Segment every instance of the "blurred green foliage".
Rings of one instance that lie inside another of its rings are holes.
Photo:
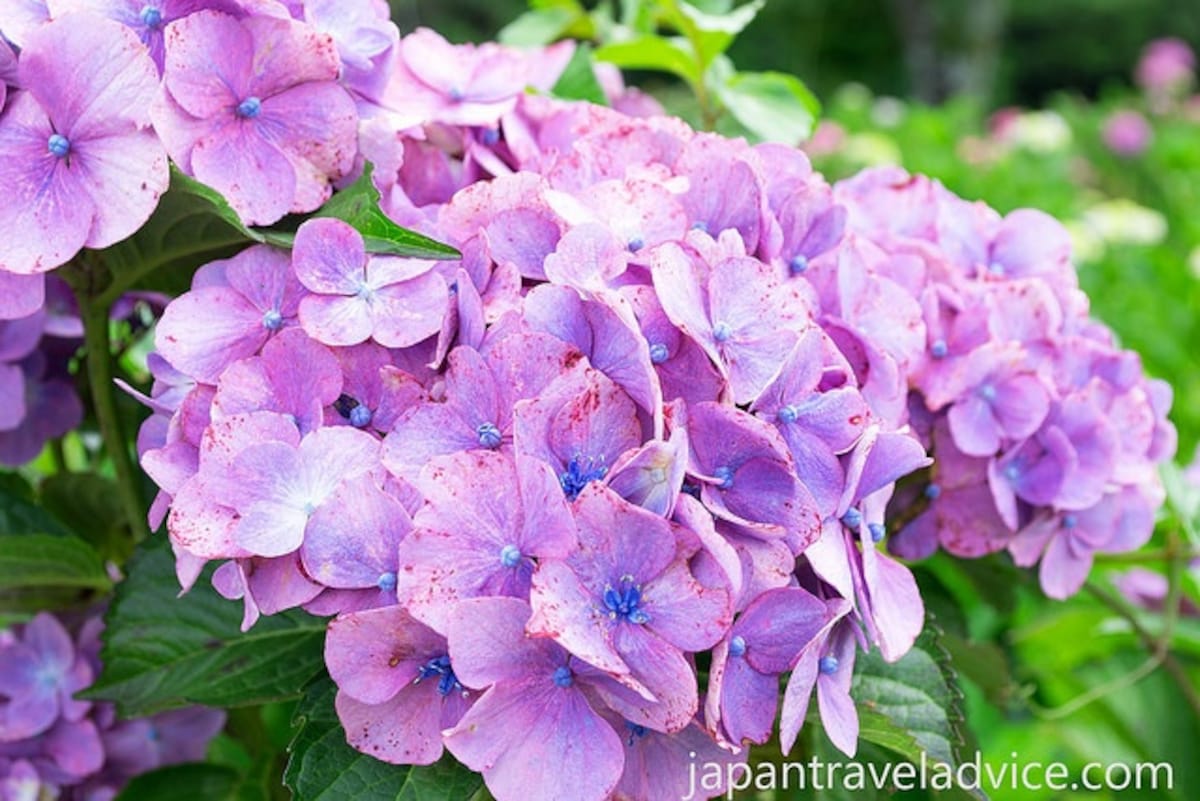
[[[1200,50],[1200,3],[1192,0],[838,0],[771,0],[729,52],[741,69],[780,71],[798,76],[822,98],[850,80],[863,83],[877,93],[905,96],[931,91],[936,98],[961,88],[996,103],[1040,104],[1061,88],[1072,88],[1093,97],[1111,83],[1126,80],[1142,46],[1150,39],[1167,35],[1183,37]],[[391,0],[393,17],[404,31],[425,24],[457,42],[489,39],[527,8],[524,0]],[[924,47],[931,52],[933,74],[917,82],[908,56]]]

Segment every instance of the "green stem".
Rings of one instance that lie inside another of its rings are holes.
[[[109,304],[97,302],[77,287],[76,291],[84,326],[87,374],[94,408],[105,449],[113,464],[116,477],[118,494],[136,542],[144,539],[149,533],[145,520],[145,507],[142,499],[138,478],[116,408],[109,328]]]
[[[1200,557],[1200,550],[1174,550],[1170,548],[1158,548],[1149,550],[1110,554],[1095,554],[1096,563],[1113,564],[1149,564],[1168,563],[1180,557],[1185,562]]]
[[[1168,638],[1157,637],[1140,622],[1138,613],[1121,598],[1105,588],[1090,581],[1084,585],[1087,591],[1128,622],[1136,635],[1151,653],[1151,659],[1157,659],[1172,678],[1196,716],[1200,717],[1200,694],[1194,686],[1184,667],[1169,650],[1169,630],[1164,631]]]

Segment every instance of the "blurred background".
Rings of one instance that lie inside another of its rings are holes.
[[[1200,799],[1200,723],[1188,705],[1200,682],[1200,465],[1194,457],[1200,425],[1200,112],[1195,52],[1200,50],[1200,0],[768,0],[727,51],[737,70],[774,70],[798,76],[822,104],[818,122],[798,141],[832,182],[870,165],[895,164],[933,176],[964,197],[985,201],[1002,212],[1031,205],[1061,219],[1072,234],[1081,283],[1092,300],[1094,314],[1114,328],[1124,345],[1141,352],[1147,371],[1170,382],[1176,391],[1172,416],[1181,434],[1176,466],[1164,474],[1169,498],[1152,542],[1141,552],[1100,560],[1087,591],[1064,603],[1046,600],[1029,574],[1001,555],[970,562],[936,556],[914,567],[958,679],[967,744],[998,765],[1017,752],[1022,760],[1063,760],[1076,771],[1087,762],[1169,761],[1175,768],[1175,789],[1088,793],[1006,790],[991,795],[1003,801]],[[606,5],[570,0],[410,0],[393,0],[393,13],[403,32],[424,24],[459,42],[570,35],[604,45],[605,25],[579,24],[579,12]],[[695,85],[660,72],[633,71],[625,77],[695,124],[721,121],[697,106]],[[837,758],[815,725],[802,752]],[[532,15],[543,21],[576,18],[560,28],[511,25]],[[842,794],[754,795],[754,799],[842,799]],[[723,14],[744,6],[724,0],[691,0]],[[858,754],[859,761],[887,761],[890,757],[867,743]],[[618,19],[636,0],[611,0],[607,18]],[[1182,668],[1173,675],[1162,667],[1166,653]],[[941,797],[901,792],[904,799]]]

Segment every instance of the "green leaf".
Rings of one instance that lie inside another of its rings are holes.
[[[107,616],[101,658],[105,670],[87,694],[88,698],[115,701],[122,716],[139,716],[195,703],[223,707],[250,705],[292,697],[323,667],[324,621],[299,610],[263,617],[250,632],[240,633],[241,604],[223,598],[210,587],[208,570],[189,593],[177,598],[179,587],[174,570],[174,558],[165,537],[153,537],[141,545],[128,565],[128,578],[120,584]]]
[[[123,562],[129,555],[133,545],[128,536],[126,513],[120,501],[116,486],[112,480],[96,474],[68,472],[49,476],[40,486],[43,505],[82,538],[92,544],[103,557]]]
[[[33,490],[20,476],[14,473],[0,473],[0,536],[34,534],[70,535],[70,531],[63,524],[35,502]]]
[[[903,658],[889,665],[876,650],[860,655],[856,663],[851,692],[859,711],[861,739],[883,746],[912,761],[920,761],[922,753],[927,754],[929,760],[957,766],[966,738],[962,707],[962,695],[955,682],[948,655],[940,644],[940,629],[930,620],[914,646]]]
[[[554,7],[543,9],[536,9],[524,13],[500,30],[497,38],[502,44],[520,47],[533,47],[544,46],[562,38],[566,31],[576,22],[583,11],[560,7]]]
[[[337,218],[349,223],[362,234],[368,252],[419,258],[446,260],[461,258],[461,253],[456,249],[398,225],[390,220],[379,207],[380,195],[372,180],[373,165],[368,162],[358,180],[338,192],[312,216]],[[273,232],[268,239],[276,244],[290,243],[292,235]]]
[[[9,590],[40,587],[56,587],[90,589],[105,591],[111,588],[111,582],[98,555],[89,544],[78,538],[37,534],[26,536],[11,536],[0,539],[0,590]]]
[[[816,98],[801,81],[793,76],[777,72],[743,72],[735,74],[722,85],[718,86],[718,96],[729,112],[756,140],[779,142],[791,145],[799,144],[811,134],[820,112],[820,105]]]
[[[682,0],[664,0],[669,21],[689,39],[699,57],[702,72],[718,56],[728,50],[734,40],[755,18],[765,4],[765,0],[758,0],[722,13],[710,13]]]
[[[566,100],[583,100],[599,105],[608,105],[608,101],[594,71],[592,49],[589,45],[580,42],[564,71],[551,91],[554,96]]]
[[[152,771],[135,777],[117,797],[116,801],[239,801],[240,774],[230,768],[212,764],[197,763],[176,765]]]
[[[292,790],[295,801],[340,801],[345,798],[360,801],[462,801],[469,798],[482,784],[481,778],[447,756],[432,766],[400,766],[388,764],[355,750],[348,744],[334,709],[335,685],[325,676],[311,684],[298,707],[294,723],[298,730],[289,749],[290,756],[284,779],[286,785]]]
[[[596,50],[594,55],[597,60],[609,62],[623,69],[640,69],[664,71],[675,75],[692,84],[698,84],[702,78],[702,72],[689,48],[689,44],[684,39],[644,35],[625,41],[606,44]]]
[[[101,258],[112,274],[112,283],[104,292],[103,298],[110,303],[134,285],[171,292],[182,292],[188,288],[195,268],[208,261],[233,255],[240,248],[252,242],[261,242],[263,237],[244,225],[235,212],[217,191],[186,175],[172,165],[169,188],[146,224],[134,235],[104,250]]]

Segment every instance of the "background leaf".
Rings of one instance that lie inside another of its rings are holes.
[[[466,801],[482,784],[481,778],[447,756],[433,766],[400,766],[388,764],[355,750],[348,744],[334,709],[336,687],[330,679],[323,677],[308,687],[298,708],[294,722],[298,729],[290,748],[290,757],[284,778],[296,801],[340,801],[345,798],[360,801]]]
[[[128,578],[120,584],[107,616],[101,656],[105,669],[87,694],[90,698],[114,701],[123,716],[138,716],[195,703],[213,706],[243,706],[292,697],[323,667],[324,620],[299,610],[263,617],[250,632],[240,633],[241,604],[220,597],[209,585],[207,570],[188,594],[177,598],[179,587],[174,571],[174,558],[165,537],[158,536],[144,542],[128,565]]]
[[[858,655],[851,692],[859,710],[862,739],[888,748],[912,761],[919,761],[923,752],[932,760],[956,766],[967,740],[962,705],[962,695],[955,683],[949,657],[938,641],[940,630],[932,620],[928,620],[924,631],[908,654],[894,663],[887,664],[877,650]]]
[[[364,165],[363,174],[352,184],[340,190],[312,216],[337,218],[347,222],[362,234],[368,252],[419,258],[448,260],[461,258],[461,253],[456,249],[398,225],[390,220],[379,207],[380,195],[372,180],[373,166],[369,162]],[[286,240],[273,233],[267,240],[280,244]]]
[[[796,145],[810,136],[820,113],[819,101],[800,80],[793,76],[776,72],[741,72],[733,75],[723,84],[718,87],[718,95],[729,112],[757,140]]]
[[[580,100],[607,106],[608,102],[601,85],[595,74],[591,46],[581,43],[576,48],[570,61],[551,92],[555,97],[567,100]]]
[[[38,587],[63,587],[91,589],[105,591],[111,588],[111,582],[97,553],[89,544],[78,538],[38,534],[26,536],[11,536],[0,539],[0,590],[8,590]]]

